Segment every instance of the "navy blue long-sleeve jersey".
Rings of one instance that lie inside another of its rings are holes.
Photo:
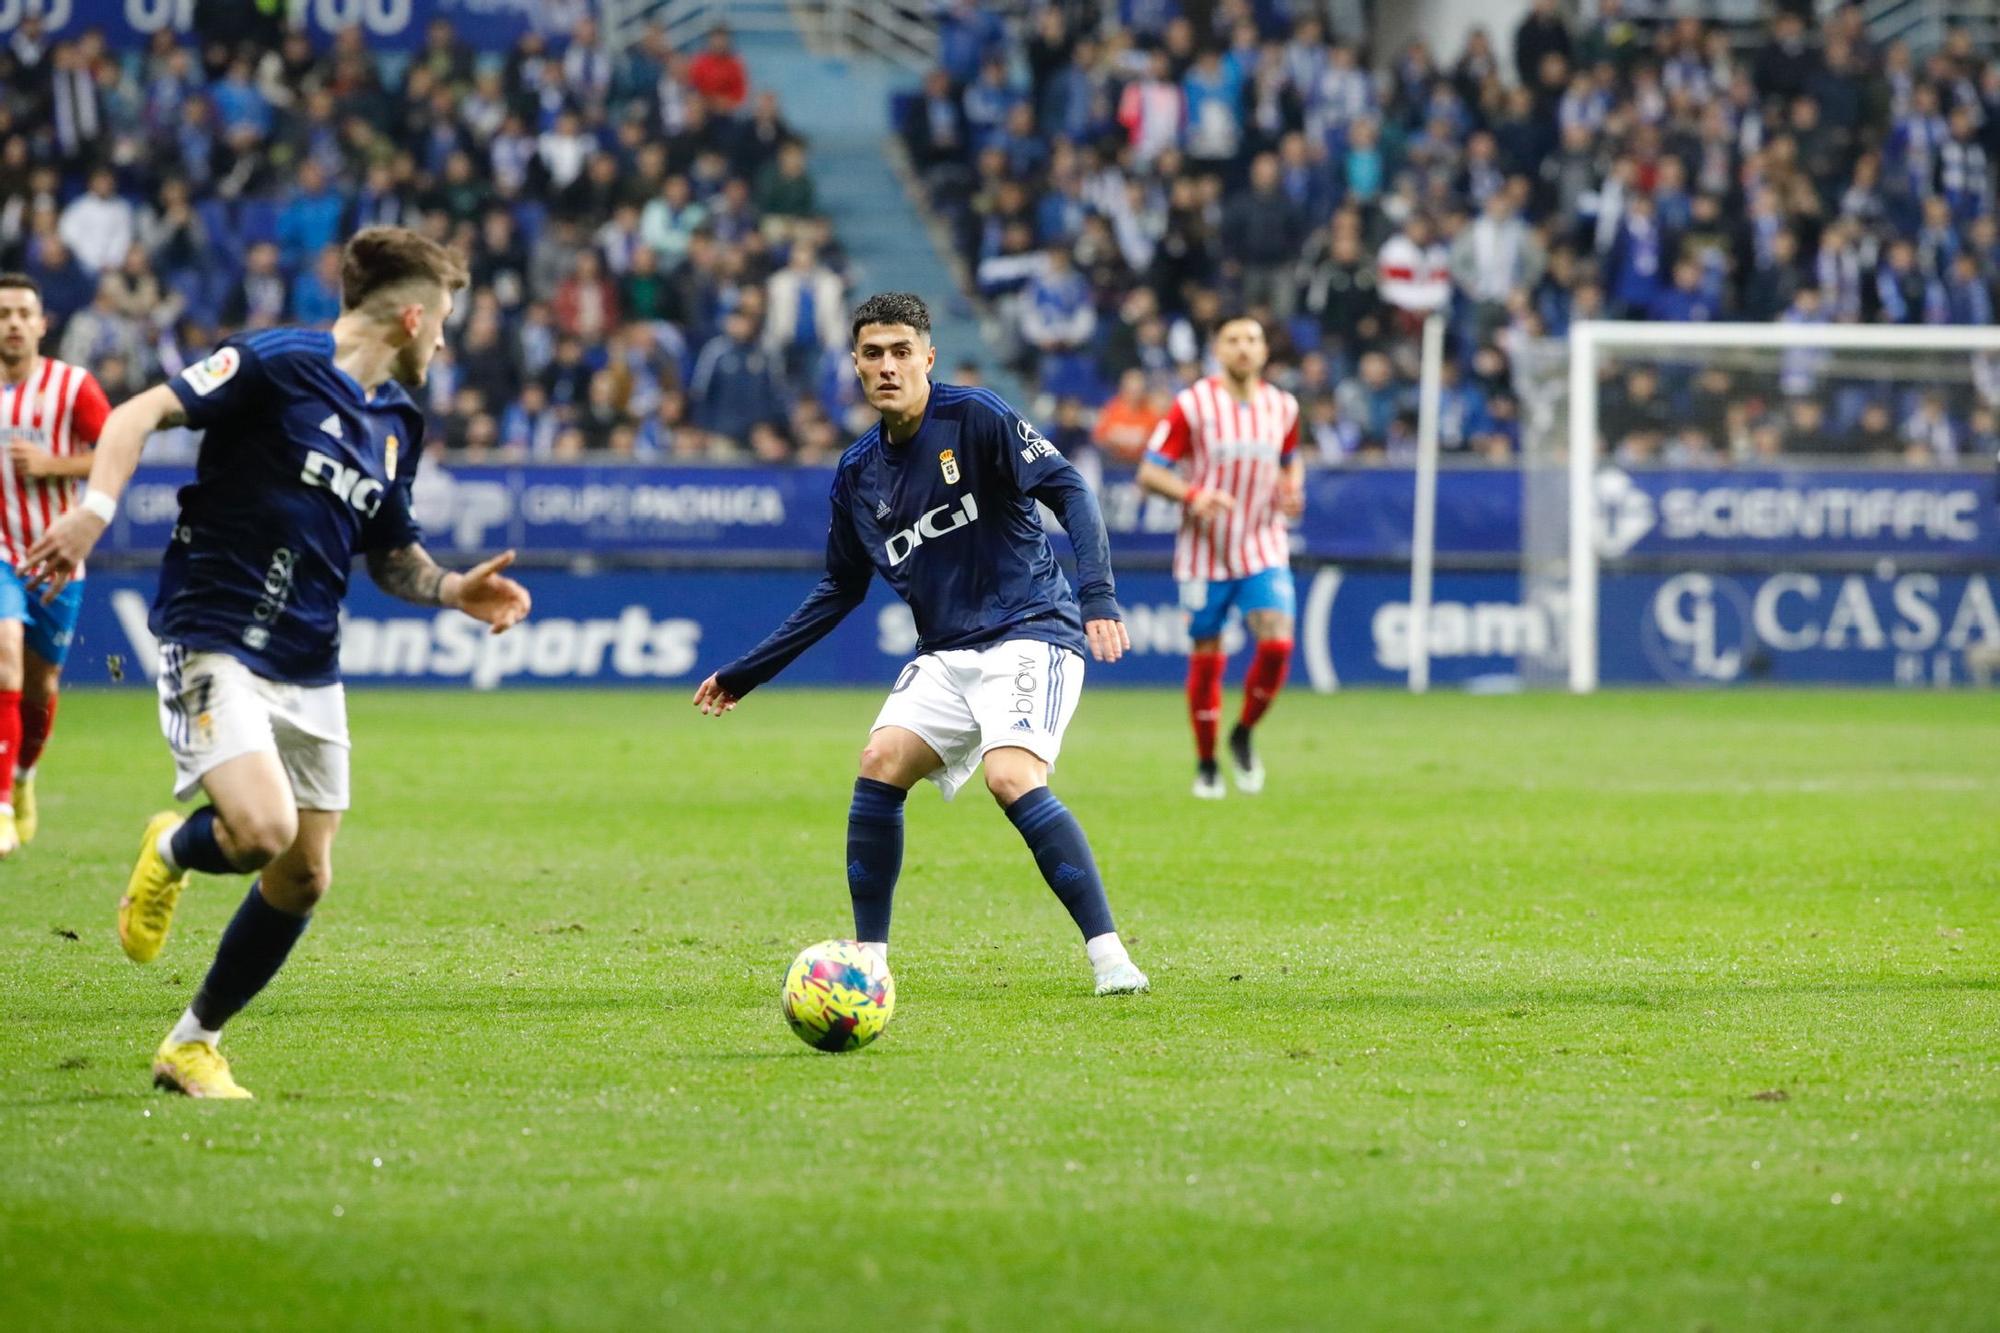
[[[900,445],[887,442],[878,423],[842,456],[833,482],[825,574],[800,607],[771,636],[716,674],[723,689],[739,697],[772,678],[862,602],[877,570],[913,611],[922,653],[968,648],[1024,637],[1085,653],[1084,620],[1119,618],[1105,529],[1095,500],[1080,475],[1047,440],[996,395],[984,389],[934,384],[923,420],[913,438]],[[1075,550],[1079,587],[1074,595],[1054,557],[1035,502],[1045,502],[1059,516]]]
[[[338,678],[339,612],[356,554],[414,544],[422,538],[411,512],[411,488],[423,439],[424,416],[400,385],[385,382],[371,395],[333,362],[334,342],[330,332],[276,328],[233,341],[169,382],[192,428],[204,431],[195,482],[179,492],[180,516],[164,559],[149,626],[156,636],[194,650],[228,653],[267,679],[303,685],[329,684]]]

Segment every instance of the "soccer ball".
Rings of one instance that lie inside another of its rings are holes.
[[[894,1011],[894,982],[883,960],[854,941],[830,940],[809,947],[798,955],[785,976],[781,1007],[793,1031],[809,1045],[821,1051],[840,1052],[860,1049],[880,1035]]]

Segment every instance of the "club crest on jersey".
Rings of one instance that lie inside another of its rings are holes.
[[[956,505],[941,505],[924,513],[915,525],[890,535],[885,542],[885,554],[891,567],[899,565],[928,540],[932,540],[967,526],[979,517],[975,497],[969,493]],[[939,516],[948,514],[949,518],[939,522]]]
[[[957,484],[960,480],[960,470],[953,449],[944,449],[939,456],[939,463],[943,479],[948,484]]]
[[[385,473],[388,480],[394,481],[397,474],[399,447],[399,441],[397,435],[391,434],[386,438],[385,451]]]
[[[1024,463],[1031,463],[1041,458],[1054,457],[1058,452],[1054,445],[1023,419],[1017,422],[1017,434],[1025,445],[1020,451],[1020,457]]]
[[[182,378],[197,395],[206,396],[235,376],[241,366],[241,355],[235,348],[223,347],[198,364],[190,366],[183,372]]]

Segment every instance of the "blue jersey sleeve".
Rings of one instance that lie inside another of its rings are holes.
[[[260,401],[269,380],[263,359],[241,342],[228,342],[204,360],[190,366],[167,382],[181,403],[190,428],[201,431],[239,415]]]
[[[1001,469],[1019,492],[1049,507],[1057,516],[1069,536],[1075,554],[1078,604],[1084,621],[1121,618],[1117,603],[1106,529],[1095,497],[1082,477],[1053,444],[997,397],[990,397],[989,410],[978,414]]]
[[[716,672],[720,686],[738,699],[772,678],[830,631],[865,598],[873,570],[866,551],[854,530],[846,492],[845,476],[837,475],[832,492],[832,512],[827,539],[825,572],[810,594],[779,628],[747,653]]]
[[[1083,620],[1121,619],[1111,565],[1107,532],[1094,494],[1077,470],[1066,462],[1029,491],[1030,496],[1055,511],[1069,537],[1075,554],[1078,604]]]
[[[1036,488],[1055,474],[1072,468],[1060,451],[1035,428],[996,395],[983,394],[980,400],[985,410],[978,412],[974,418],[979,424],[1004,473],[1021,494],[1033,494]]]
[[[418,433],[406,449],[407,462],[385,491],[380,507],[364,528],[361,545],[363,551],[392,551],[423,542],[422,530],[414,516],[414,484],[422,452],[421,423],[414,427]]]

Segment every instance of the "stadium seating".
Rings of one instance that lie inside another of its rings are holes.
[[[374,51],[347,37],[320,52],[298,34],[229,46],[159,34],[149,50],[118,53],[94,35],[49,41],[31,17],[0,48],[0,268],[23,268],[44,282],[53,349],[97,364],[115,398],[143,387],[240,329],[324,319],[328,286],[313,275],[325,242],[369,222],[413,224],[462,247],[476,277],[429,392],[433,439],[459,458],[821,459],[836,448],[853,396],[822,364],[847,316],[842,252],[814,208],[809,163],[771,92],[753,89],[726,33],[708,34],[693,61],[654,31],[617,60],[603,55],[590,19],[557,37],[525,36],[513,52],[472,53],[441,23],[420,51]],[[121,274],[128,291],[163,291],[172,297],[95,313],[71,338],[72,317],[96,296],[99,268]],[[456,344],[482,322],[493,326],[477,375],[466,375]],[[124,235],[85,257],[63,242],[67,217],[76,236]],[[89,181],[96,167],[113,169],[113,197],[93,199]],[[782,310],[764,299],[766,284],[790,294]],[[564,356],[564,334],[576,334],[578,357]]]
[[[1993,221],[1993,162],[2000,153],[2000,68],[1958,31],[1932,53],[1874,40],[1859,4],[1807,25],[1786,6],[1772,19],[1731,23],[1627,17],[1668,7],[1601,1],[1581,26],[1543,0],[1513,34],[1473,33],[1460,51],[1435,51],[1420,37],[1399,50],[1373,50],[1314,16],[1325,7],[1229,1],[1185,9],[1169,0],[1116,6],[1121,21],[1077,28],[1077,6],[1042,6],[1010,30],[982,6],[956,4],[943,17],[942,65],[889,109],[907,153],[1023,374],[1040,376],[1047,411],[1065,394],[1097,407],[1127,371],[1142,370],[1156,401],[1191,376],[1215,312],[1240,303],[1267,316],[1283,377],[1301,393],[1319,461],[1400,455],[1415,394],[1416,324],[1385,305],[1386,289],[1411,266],[1449,283],[1450,355],[1459,368],[1445,449],[1501,461],[1518,452],[1518,415],[1508,356],[1519,340],[1561,334],[1576,317],[1990,323],[2000,259]]]
[[[1315,463],[1402,458],[1415,397],[1416,327],[1385,300],[1411,263],[1448,289],[1453,380],[1444,444],[1449,453],[1504,462],[1519,448],[1515,347],[1590,315],[1677,320],[1990,322],[2000,261],[1992,171],[2000,150],[2000,73],[1961,31],[1930,52],[1874,40],[1858,5],[1808,27],[1786,14],[1752,23],[1630,17],[1612,0],[1580,25],[1546,2],[1513,34],[1476,33],[1456,52],[1369,50],[1347,31],[1353,8],[1221,0],[1199,28],[1174,1],[1110,6],[939,6],[940,67],[889,108],[912,171],[957,248],[967,288],[995,314],[996,353],[1038,389],[1037,415],[1090,422],[1136,369],[1152,411],[1198,368],[1207,326],[1237,304],[1267,315],[1280,377],[1304,397]],[[769,91],[749,91],[725,36],[690,60],[656,31],[615,61],[600,54],[588,19],[576,33],[475,57],[443,30],[413,54],[272,37],[236,50],[173,40],[122,55],[95,38],[38,42],[31,22],[0,48],[0,261],[42,278],[61,347],[67,318],[93,301],[102,256],[63,243],[64,219],[88,201],[91,167],[111,165],[138,258],[122,265],[127,323],[96,318],[68,350],[112,359],[114,394],[141,386],[237,328],[302,319],[320,309],[302,240],[374,221],[411,221],[462,244],[477,281],[456,332],[495,322],[506,374],[467,376],[447,357],[432,388],[433,438],[463,457],[822,460],[864,419],[837,351],[847,298],[842,253],[788,144],[800,142]],[[92,72],[94,115],[66,112],[72,67]],[[297,178],[307,160],[330,170],[332,195],[312,194]],[[598,272],[573,282],[586,250]]]

